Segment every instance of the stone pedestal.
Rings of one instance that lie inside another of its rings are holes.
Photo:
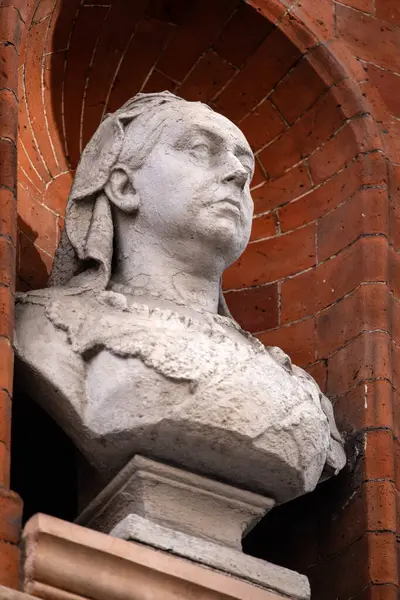
[[[121,533],[121,524],[127,516],[134,514],[170,529],[236,549],[241,551],[241,540],[275,504],[274,500],[202,476],[136,455],[114,479],[88,506],[77,519],[75,523],[106,533],[111,533],[116,526]]]
[[[128,542],[44,515],[37,515],[28,522],[23,535],[24,561],[22,567],[24,592],[45,600],[151,600],[269,600],[276,600],[305,598],[304,594],[290,595],[267,589],[213,569],[198,565],[192,562],[135,542]]]
[[[293,598],[305,600],[309,598],[309,587],[307,578],[289,570],[244,554],[242,550],[242,539],[275,504],[271,499],[136,455],[113,481],[99,494],[77,519],[78,523],[122,539],[139,542],[156,549],[161,550],[259,586],[267,590]]]

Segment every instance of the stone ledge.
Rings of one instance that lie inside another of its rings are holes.
[[[3,586],[0,585],[0,600],[34,600],[34,597],[23,592],[19,591]]]
[[[310,596],[309,583],[306,576],[260,559],[245,554],[234,549],[163,527],[133,514],[125,518],[110,534],[116,537],[131,541],[135,541],[192,561],[197,564],[219,571],[256,585],[271,592],[297,600],[309,600]]]
[[[24,592],[46,600],[134,600],[140,597],[158,597],[164,600],[184,600],[189,597],[194,600],[284,600],[290,597],[275,593],[239,579],[141,544],[125,541],[44,515],[39,514],[32,518],[25,527],[23,538],[25,559],[23,564]],[[30,597],[9,597],[3,600],[26,600]]]

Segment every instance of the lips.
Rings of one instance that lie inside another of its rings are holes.
[[[220,204],[221,203],[230,205],[236,208],[240,213],[241,209],[241,202],[238,200],[231,198],[224,198],[216,203]]]

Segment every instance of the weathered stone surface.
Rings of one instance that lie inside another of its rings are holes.
[[[179,469],[136,455],[104,490],[91,502],[75,522],[108,534],[128,516],[133,513],[170,529],[235,548],[241,552],[242,546],[242,539],[276,503],[271,499]]]
[[[107,482],[137,452],[268,496],[281,503],[313,489],[322,477],[342,469],[345,458],[330,404],[311,377],[297,367],[278,348],[267,348],[235,325],[223,303],[220,285],[223,270],[240,256],[248,242],[253,207],[249,188],[253,167],[253,154],[238,127],[200,103],[188,103],[167,93],[140,95],[105,119],[83,153],[66,212],[66,230],[55,261],[52,288],[19,296],[16,315],[16,347],[19,376],[25,379],[28,391],[56,418]]]
[[[310,598],[310,587],[306,577],[295,572],[259,559],[254,558],[236,550],[220,546],[220,545],[161,526],[135,515],[128,515],[110,534],[125,540],[138,541],[204,565],[227,573],[282,594],[289,597],[305,600]]]

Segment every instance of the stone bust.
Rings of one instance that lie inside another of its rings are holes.
[[[280,503],[312,490],[320,480],[340,471],[346,460],[330,402],[307,373],[295,366],[279,348],[266,347],[239,327],[231,317],[221,294],[221,278],[224,270],[240,256],[249,241],[253,209],[250,187],[255,157],[242,133],[235,125],[203,103],[189,102],[167,92],[137,95],[116,112],[106,116],[81,156],[66,211],[66,226],[56,255],[49,288],[17,295],[15,342],[18,374],[28,392],[63,427],[106,483],[136,452],[269,496]]]

